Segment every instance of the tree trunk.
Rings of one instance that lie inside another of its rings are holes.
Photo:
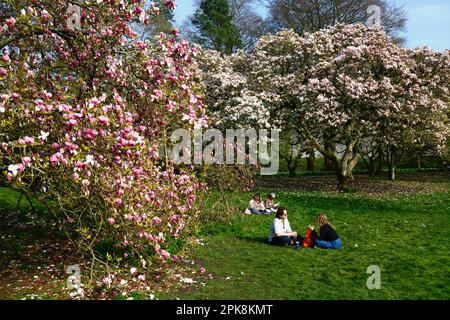
[[[379,172],[382,170],[382,166],[383,154],[382,149],[380,146],[378,149],[378,167],[377,171]]]
[[[418,168],[419,170],[422,169],[421,164],[421,157],[422,156],[418,155],[417,160]]]
[[[333,161],[330,159],[326,157],[324,157],[324,170],[327,171],[331,171],[336,170],[336,168]],[[325,143],[324,146],[325,151],[328,152],[333,153],[334,149],[332,145],[328,143]]]
[[[300,160],[299,162],[297,158],[296,160],[292,161],[287,161],[288,173],[289,171],[289,177],[292,177],[290,178],[296,177],[296,172],[300,163]]]
[[[348,187],[354,182],[354,178],[352,173],[339,170],[337,170],[337,172],[338,184],[336,189],[339,191],[345,190]]]
[[[387,149],[386,156],[387,154],[388,172],[388,176],[391,181],[394,181],[396,177],[395,176],[396,163],[395,158],[395,152],[394,148],[388,147]]]
[[[371,177],[371,179],[374,175],[374,169],[372,165],[369,165],[368,168],[369,177]]]
[[[298,168],[294,167],[288,167],[289,177],[294,178],[292,177],[296,177],[296,169]]]
[[[375,170],[372,157],[369,156],[368,160],[366,160],[363,156],[362,159],[368,171],[370,177],[373,177]]]
[[[327,142],[331,140],[326,137],[322,146],[311,134],[308,128],[304,122],[300,122],[304,131],[305,135],[312,143],[313,147],[321,153],[324,157],[325,165],[327,162],[327,160],[332,161],[338,180],[337,190],[342,190],[348,185],[352,183],[354,179],[352,172],[353,169],[361,158],[361,154],[357,152],[358,148],[357,147],[358,140],[348,142],[345,152],[342,158],[340,160],[334,152],[334,146],[329,146],[331,145]]]
[[[389,178],[391,181],[395,181],[396,176],[395,173],[396,165],[393,165],[389,164]]]
[[[337,190],[342,191],[346,189],[350,185],[354,182],[354,178],[352,173],[353,169],[361,158],[361,154],[353,152],[354,144],[350,143],[347,148],[343,157],[340,161],[335,161],[336,171],[338,179]]]
[[[369,162],[369,176],[372,177],[375,175],[376,171],[375,163],[374,162],[374,158],[372,157],[370,157]]]
[[[315,150],[312,150],[309,154],[308,158],[307,159],[307,170],[311,172],[313,172],[315,169],[315,153],[314,155]]]

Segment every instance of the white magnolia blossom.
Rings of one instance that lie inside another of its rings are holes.
[[[432,112],[444,115],[448,107],[448,51],[441,54],[426,49],[410,50],[397,47],[380,28],[368,28],[362,25],[338,25],[302,37],[291,30],[284,30],[274,35],[264,36],[251,54],[241,52],[224,58],[214,51],[203,51],[203,70],[212,118],[220,125],[230,122],[248,126],[268,127],[282,123],[286,126],[302,122],[313,131],[320,132],[330,127],[337,132],[345,130],[355,139],[372,134],[374,129],[383,130],[385,125],[396,127],[396,123],[416,124],[426,122],[436,129],[442,130],[443,118],[435,123],[437,117],[431,117]],[[425,62],[429,68],[440,64],[443,76],[433,75],[430,83],[423,81]],[[441,97],[434,95],[435,89],[442,93]],[[423,75],[417,75],[419,69]]]
[[[46,141],[49,135],[49,133],[48,132],[40,131],[40,135],[37,137],[41,140],[44,141]]]
[[[14,176],[16,176],[22,169],[23,171],[23,164],[12,164],[8,166],[8,171]]]
[[[408,145],[418,141],[426,141],[428,148],[442,152],[449,132],[448,118],[449,104],[449,69],[450,63],[449,50],[441,53],[425,48],[411,50],[399,47],[389,38],[381,28],[369,28],[361,24],[351,25],[340,24],[302,37],[291,30],[284,30],[276,34],[262,37],[252,53],[239,52],[231,56],[221,57],[219,53],[208,50],[202,51],[199,59],[207,94],[206,100],[213,125],[225,126],[230,123],[234,126],[293,128],[303,130],[311,140],[312,146],[317,147],[330,136],[334,143],[344,145],[350,153],[363,141],[377,139],[384,144]],[[323,136],[324,132],[328,134],[327,138]]]

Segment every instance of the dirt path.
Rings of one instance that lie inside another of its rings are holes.
[[[450,192],[450,171],[446,172],[431,172],[409,173],[399,174],[396,181],[390,181],[382,177],[376,177],[370,178],[366,175],[355,175],[355,182],[350,188],[355,191],[371,195],[388,195],[429,194],[439,192]],[[256,186],[258,188],[303,191],[335,191],[337,181],[334,176],[302,176],[293,178],[287,177],[279,177],[261,177],[257,179]]]

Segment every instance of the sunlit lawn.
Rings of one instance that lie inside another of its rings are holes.
[[[435,185],[436,192],[429,194],[417,194],[411,191],[409,195],[369,194],[362,192],[347,193],[287,190],[286,186],[276,189],[277,201],[288,208],[290,223],[294,230],[304,234],[309,224],[313,223],[318,212],[324,211],[343,240],[343,249],[338,251],[304,248],[298,251],[287,247],[273,247],[267,244],[268,231],[273,216],[249,216],[237,212],[228,224],[215,224],[201,227],[200,235],[205,245],[196,246],[190,259],[195,260],[194,270],[204,267],[206,271],[203,275],[193,274],[194,285],[157,293],[155,298],[164,299],[411,299],[450,299],[450,183],[447,174],[422,183],[423,174],[414,181],[406,180],[393,183],[386,182],[386,187],[400,187],[403,191],[409,184],[415,188],[424,185],[430,189]],[[64,266],[74,259],[71,249],[59,244],[67,242],[62,234],[49,235],[37,220],[35,230],[17,228],[12,234],[10,227],[2,231],[1,288],[3,298],[18,299],[35,294],[47,299],[68,298],[62,289],[65,283]],[[3,218],[14,213],[17,202],[17,194],[8,189],[0,188],[0,213]],[[381,272],[381,289],[369,290],[366,285],[368,277],[367,268],[372,265],[380,266]],[[250,193],[229,193],[230,201],[243,211],[255,190]],[[20,207],[24,215],[30,209],[25,200]],[[148,298],[145,293],[134,292],[135,298]],[[213,191],[209,205],[220,195]],[[270,190],[259,188],[263,195]],[[39,249],[27,254],[35,246]],[[53,246],[53,237],[59,242]],[[55,263],[54,267],[48,267],[48,263]],[[377,185],[379,192],[383,186]]]
[[[272,247],[266,243],[269,226],[274,216],[240,216],[229,228],[209,228],[214,234],[204,236],[205,245],[196,249],[195,258],[207,271],[194,289],[176,291],[163,296],[168,299],[378,299],[450,299],[450,201],[449,192],[430,195],[392,197],[377,199],[367,198],[358,194],[346,194],[311,192],[277,192],[278,200],[289,209],[289,220],[294,230],[304,233],[319,211],[325,211],[344,242],[343,250],[338,251],[304,248],[297,252],[294,248]],[[381,268],[381,289],[368,290],[366,282],[369,275],[366,269],[373,264]],[[251,194],[237,194],[233,197],[243,208]]]

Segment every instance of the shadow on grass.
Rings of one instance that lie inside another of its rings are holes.
[[[255,243],[264,244],[269,246],[270,245],[268,241],[268,237],[254,236],[237,236],[236,238],[243,241]]]
[[[388,214],[394,212],[401,215],[410,213],[411,207],[415,204],[424,206],[416,210],[426,212],[433,207],[437,205],[434,199],[440,199],[438,206],[442,206],[450,201],[450,198],[442,198],[442,194],[422,195],[415,196],[414,198],[404,197],[400,197],[394,200],[387,201],[386,199],[355,198],[351,197],[343,197],[339,195],[334,196],[319,194],[301,194],[293,198],[287,197],[284,205],[289,208],[298,206],[303,207],[308,207],[310,212],[326,211],[324,212],[334,211],[337,209],[342,210],[355,211],[362,214],[375,211]]]

